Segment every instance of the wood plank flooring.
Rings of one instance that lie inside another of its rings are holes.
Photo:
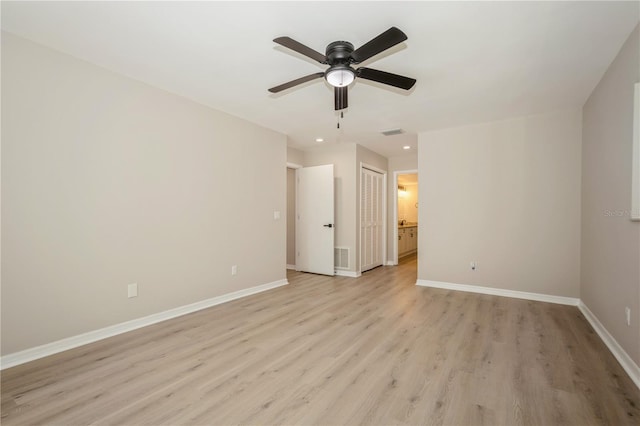
[[[289,272],[290,285],[191,314],[3,371],[1,375],[1,413],[3,425],[50,424],[69,425],[84,424],[116,425],[249,424],[486,425],[640,425],[640,393],[578,310],[574,307],[453,291],[416,287],[415,256],[405,259],[400,266],[377,268],[356,279]]]

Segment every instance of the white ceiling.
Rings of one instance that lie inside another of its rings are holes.
[[[323,137],[326,143],[357,142],[386,156],[411,155],[414,150],[402,150],[402,145],[416,146],[416,132],[565,108],[581,107],[639,20],[639,2],[231,2],[1,2],[3,29],[107,68],[289,135],[290,146],[304,149],[316,145],[315,137]],[[333,40],[348,40],[358,47],[393,25],[407,33],[408,40],[362,65],[416,78],[417,84],[409,93],[359,79],[349,89],[349,107],[338,131],[332,90],[322,79],[273,96],[266,89],[307,74],[325,70],[320,64],[271,42],[273,38],[287,35],[321,52]],[[386,138],[378,132],[399,127],[407,133]]]

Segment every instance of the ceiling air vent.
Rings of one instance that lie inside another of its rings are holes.
[[[391,129],[383,131],[381,131],[381,135],[382,134],[385,136],[391,136],[401,134],[405,132],[402,129],[398,128],[396,129]]]

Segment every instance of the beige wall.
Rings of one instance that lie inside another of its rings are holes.
[[[569,110],[419,134],[419,196],[422,206],[419,210],[419,279],[480,286],[571,297],[579,297],[581,116],[579,110]],[[479,261],[479,267],[473,272],[470,267],[470,261]]]
[[[300,166],[304,166],[304,152],[295,148],[287,147],[287,162],[290,163]]]
[[[242,289],[285,279],[285,220],[274,221],[273,212],[286,210],[286,140],[284,136],[3,32],[2,49],[2,355]],[[127,284],[138,282],[140,297],[127,299]],[[238,264],[238,275],[231,277],[230,268]]]
[[[339,247],[345,247],[350,249],[349,267],[348,271],[353,272],[357,271],[356,256],[356,204],[356,169],[355,165],[356,159],[356,144],[345,143],[344,144],[324,145],[305,152],[303,163],[306,167],[330,164],[334,164],[335,200],[335,235],[334,246]]]
[[[582,300],[635,362],[640,366],[640,223],[631,221],[629,214],[631,207],[631,174],[634,82],[640,82],[640,35],[637,26],[585,104],[583,110],[582,195],[581,295]],[[625,307],[632,308],[632,326],[626,326]]]
[[[389,172],[412,170],[418,170],[418,157],[417,153],[412,155],[393,157],[388,157],[388,162]]]

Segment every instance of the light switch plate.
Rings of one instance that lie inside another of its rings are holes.
[[[137,283],[133,283],[128,285],[128,298],[138,297],[138,287]]]

